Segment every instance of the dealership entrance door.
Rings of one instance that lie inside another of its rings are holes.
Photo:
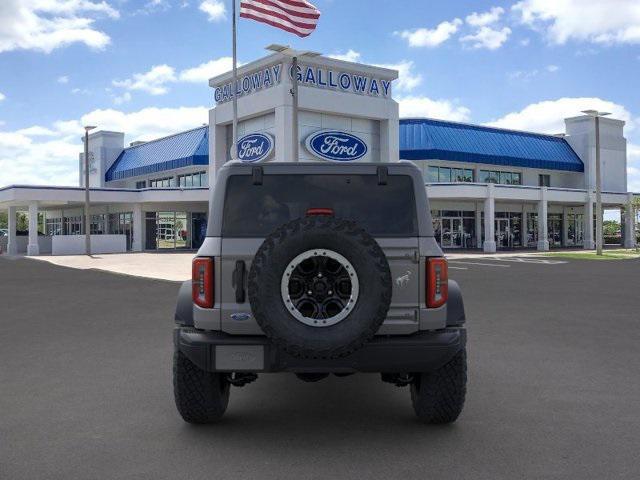
[[[164,211],[162,212],[146,212],[145,227],[146,225],[145,246],[145,250],[181,250],[196,249],[201,246],[206,236],[207,216],[206,212],[184,212]]]
[[[458,248],[462,247],[463,231],[462,218],[442,218],[442,248]]]

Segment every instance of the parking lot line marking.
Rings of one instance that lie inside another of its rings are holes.
[[[449,266],[448,268],[450,269],[463,270],[468,270],[468,268],[462,267]]]
[[[495,267],[510,268],[510,265],[503,265],[486,263],[474,262],[465,262],[460,261],[452,262],[450,260],[449,264],[455,263],[456,264],[469,265],[473,265],[488,266]]]
[[[551,265],[562,264],[569,263],[566,261],[554,260],[533,258],[525,257],[510,257],[508,258],[494,258],[493,260],[505,262],[523,263],[544,264]]]

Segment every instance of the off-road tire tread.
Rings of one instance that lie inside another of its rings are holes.
[[[411,399],[416,414],[421,421],[431,424],[445,424],[454,422],[460,414],[463,408],[466,394],[467,372],[466,348],[463,348],[446,364],[434,372],[428,373],[418,373],[415,382],[411,386]]]
[[[264,332],[277,348],[281,349],[292,355],[300,358],[317,359],[333,359],[347,356],[359,349],[371,340],[385,319],[391,302],[392,291],[389,287],[380,299],[375,316],[376,322],[370,325],[357,339],[345,346],[327,349],[323,351],[310,350],[302,345],[291,345],[286,339],[279,337],[269,323],[264,321],[256,314],[256,320]],[[249,292],[259,289],[258,274],[265,262],[273,253],[274,249],[290,235],[301,232],[305,233],[317,228],[320,223],[327,220],[316,217],[307,217],[287,223],[281,226],[265,239],[254,258],[248,281]],[[391,285],[391,273],[385,254],[373,237],[352,221],[341,219],[331,219],[331,231],[340,232],[355,237],[366,250],[373,261],[378,276],[377,281],[384,285]],[[260,311],[262,306],[257,296],[248,295],[253,312]]]
[[[173,367],[173,380],[175,403],[180,414],[186,422],[196,424],[204,424],[216,422],[224,415],[228,404],[229,394],[229,386],[222,373],[207,372],[200,369],[176,348],[174,352]],[[221,393],[219,383],[224,381]]]

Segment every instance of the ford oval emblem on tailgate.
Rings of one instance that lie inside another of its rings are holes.
[[[230,315],[231,319],[235,321],[245,321],[250,319],[251,315],[249,313],[241,312],[237,312],[239,313],[234,313]]]

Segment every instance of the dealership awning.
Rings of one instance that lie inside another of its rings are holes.
[[[203,126],[198,128],[127,148],[120,154],[114,163],[105,174],[105,180],[110,181],[151,174],[174,169],[197,165],[209,165],[208,146],[208,126]]]
[[[429,119],[402,119],[400,123],[400,158],[408,160],[444,160],[510,166],[580,172],[584,171],[583,163],[564,138],[556,136],[508,130]]]

